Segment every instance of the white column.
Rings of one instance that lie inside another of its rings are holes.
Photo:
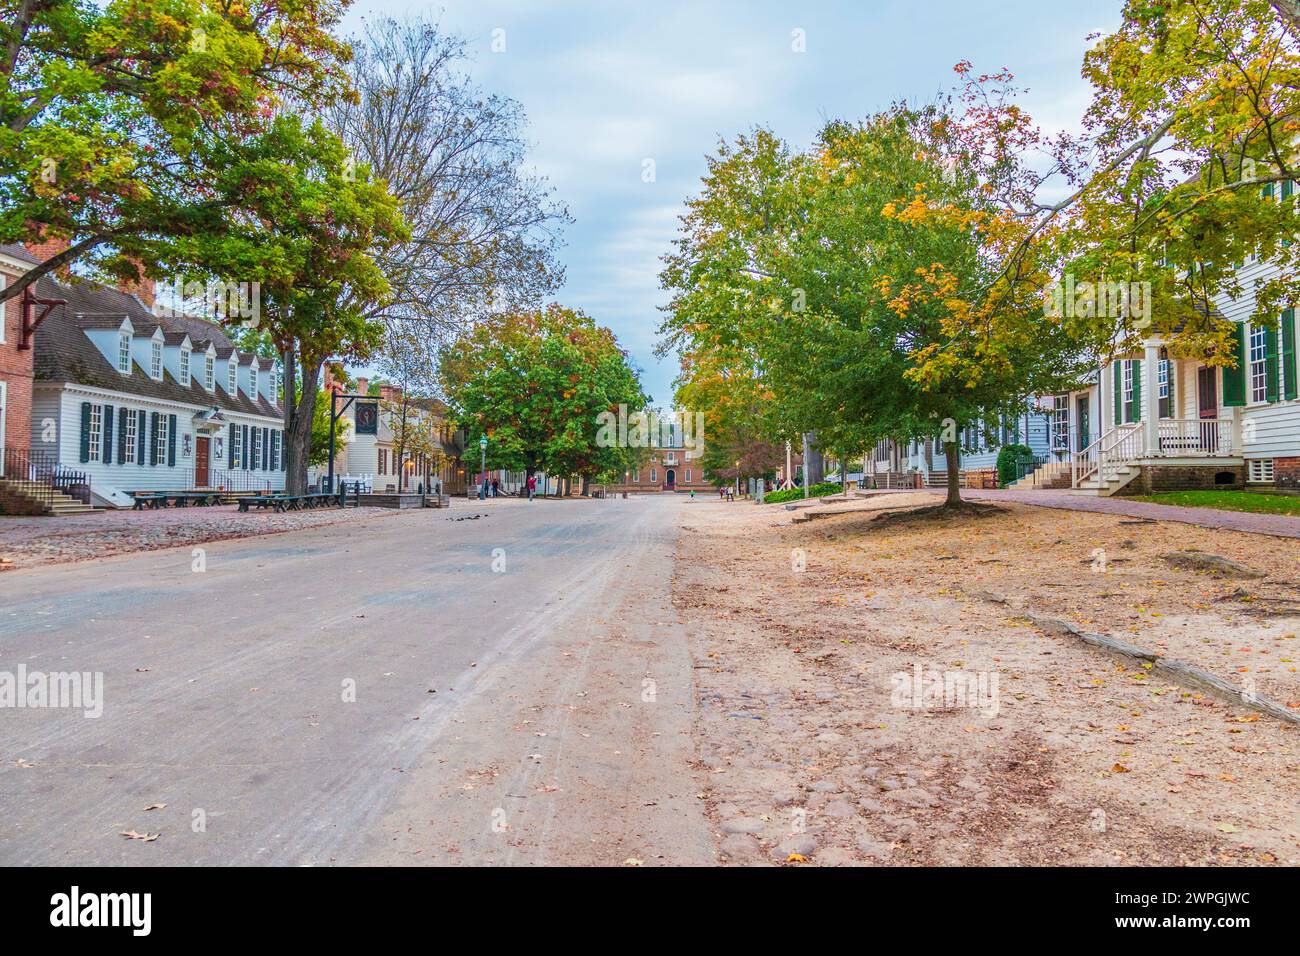
[[[1098,394],[1097,403],[1098,423],[1095,429],[1096,437],[1100,437],[1113,427],[1113,412],[1112,405],[1113,383],[1110,376],[1113,375],[1114,363],[1099,365],[1097,383]]]
[[[1143,364],[1143,402],[1142,415],[1145,451],[1149,455],[1159,454],[1159,389],[1158,378],[1160,355],[1160,344],[1149,339],[1145,344],[1145,358]]]

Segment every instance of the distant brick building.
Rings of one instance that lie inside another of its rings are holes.
[[[611,490],[617,492],[715,492],[715,486],[706,480],[699,458],[703,451],[702,442],[691,448],[686,448],[680,444],[658,444],[652,448],[649,459],[645,465],[628,473],[623,483],[610,486]]]

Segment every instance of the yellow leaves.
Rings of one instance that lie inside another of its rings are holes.
[[[790,853],[787,858],[786,862],[791,863],[800,864],[809,862],[809,858],[800,853]]]
[[[1112,766],[1112,772],[1117,774],[1130,773],[1131,769],[1122,764],[1117,762]]]

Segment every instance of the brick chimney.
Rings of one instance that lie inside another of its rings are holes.
[[[148,310],[153,311],[156,295],[156,281],[145,277],[143,266],[137,261],[132,260],[132,264],[135,268],[137,276],[134,280],[124,280],[118,283],[119,290],[125,293],[135,295]]]
[[[42,262],[46,261],[54,256],[67,250],[71,245],[70,240],[62,238],[53,238],[43,237],[40,241],[34,242],[28,241],[23,244],[29,253]]]
[[[400,402],[403,394],[403,389],[399,386],[395,386],[387,384],[382,384],[380,388],[381,399],[386,402],[393,403]]]
[[[369,382],[367,378],[359,377],[357,380],[357,393],[363,395],[367,394]]]

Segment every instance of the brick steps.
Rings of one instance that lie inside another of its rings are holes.
[[[47,493],[45,487],[34,481],[0,478],[0,507],[5,513],[31,515],[44,514],[53,516],[92,513],[98,510],[56,490],[50,495],[48,506],[44,503]]]

